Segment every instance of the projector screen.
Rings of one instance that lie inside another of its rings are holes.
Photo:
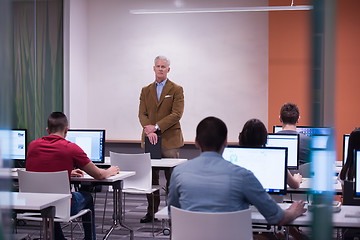
[[[268,12],[262,12],[179,14],[132,15],[129,10],[143,9],[197,8],[267,6],[267,1],[226,0],[222,1],[162,1],[144,0],[130,1],[120,0],[86,1],[66,1],[65,14],[69,23],[65,23],[65,36],[68,36],[68,45],[65,45],[65,68],[68,68],[68,87],[65,87],[65,95],[68,102],[68,112],[71,128],[83,128],[106,129],[108,140],[140,140],[142,128],[138,119],[140,89],[154,81],[153,60],[158,55],[166,55],[171,61],[168,79],[184,87],[185,108],[181,123],[185,141],[194,142],[196,125],[206,116],[216,116],[223,120],[229,129],[228,142],[237,142],[239,132],[246,121],[251,118],[258,118],[268,123]]]

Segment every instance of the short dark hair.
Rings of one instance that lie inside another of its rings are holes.
[[[299,116],[299,109],[297,105],[293,103],[285,103],[281,108],[280,113],[280,117],[281,121],[285,124],[290,124],[294,125],[298,122]]]
[[[263,122],[258,119],[249,119],[244,125],[242,130],[239,135],[239,144],[240,146],[249,147],[254,147],[265,146],[267,142],[267,130]]]
[[[219,152],[223,146],[225,140],[226,140],[228,131],[226,126],[224,122],[218,118],[214,117],[208,117],[204,119],[198,124],[196,131],[196,140],[198,143],[202,151],[214,151]]]
[[[67,118],[65,114],[61,112],[52,112],[48,118],[48,129],[50,133],[54,133],[64,131],[67,126],[68,126],[68,122]]]

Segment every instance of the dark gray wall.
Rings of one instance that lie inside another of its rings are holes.
[[[110,156],[109,152],[111,151],[121,153],[143,153],[144,149],[141,148],[140,143],[106,143],[105,146],[105,156]],[[180,158],[193,159],[191,158],[197,157],[200,153],[200,151],[196,148],[194,144],[185,144],[180,150]]]

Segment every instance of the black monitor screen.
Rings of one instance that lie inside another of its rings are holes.
[[[97,163],[104,163],[104,158],[105,150],[104,152],[105,142],[105,130],[79,130],[69,129],[66,138],[67,140],[77,144],[78,146],[82,148],[92,162]]]
[[[287,177],[287,148],[277,148],[273,147],[257,148],[251,148],[235,146],[230,146],[225,148],[222,156],[225,159],[236,165],[243,167],[253,172],[255,176],[259,181],[267,192],[272,193],[282,194],[286,194],[287,186],[286,175]]]
[[[358,150],[359,151],[355,151],[355,167],[356,165],[355,172],[355,195],[356,197],[360,197],[360,151]]]
[[[343,166],[346,162],[346,160],[348,152],[348,144],[350,135],[348,134],[344,134],[343,137]]]
[[[267,142],[266,146],[271,147],[287,147],[288,149],[288,165],[287,163],[288,168],[293,169],[297,169],[299,164],[299,135],[297,134],[268,134]]]
[[[24,160],[26,159],[27,147],[27,130],[25,129],[13,129],[11,130],[0,130],[0,135],[1,135],[0,139],[1,143],[1,154],[3,159]]]

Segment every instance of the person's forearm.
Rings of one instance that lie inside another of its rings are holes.
[[[288,181],[288,185],[292,188],[294,189],[298,189],[300,187],[300,183],[295,180],[294,180],[292,177],[290,181]]]
[[[292,222],[293,220],[297,218],[297,216],[291,211],[287,209],[284,211],[284,215],[282,219],[278,224],[280,226],[281,226],[288,223]]]

